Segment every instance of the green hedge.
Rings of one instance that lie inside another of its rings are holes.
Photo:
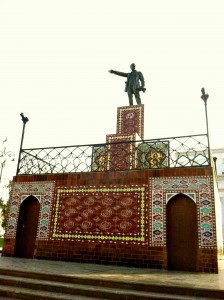
[[[4,238],[0,238],[0,247],[3,247]]]

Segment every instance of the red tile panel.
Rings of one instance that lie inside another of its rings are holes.
[[[117,170],[130,170],[134,168],[135,168],[135,135],[133,134],[128,135],[122,134],[121,135],[117,134],[110,134],[112,135],[107,135],[106,139],[107,143],[106,150],[106,165],[105,163],[106,170],[114,171]]]
[[[137,133],[141,139],[144,139],[144,105],[142,104],[143,105],[126,106],[117,108],[117,134],[132,134]]]
[[[104,242],[140,244],[145,245],[148,241],[148,193],[147,186],[136,186],[110,186],[86,187],[64,188],[58,188],[56,194],[56,202],[53,212],[52,235],[52,239],[86,240],[93,242]]]

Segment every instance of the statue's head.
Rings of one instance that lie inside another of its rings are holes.
[[[130,67],[132,71],[135,70],[135,66],[136,67],[134,63],[133,62],[130,66]]]

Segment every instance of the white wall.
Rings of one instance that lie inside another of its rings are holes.
[[[220,199],[221,205],[221,214],[220,218],[222,219],[222,224],[223,238],[224,236],[224,148],[221,148],[217,149],[212,149],[212,157],[216,157],[217,158],[216,163],[217,178],[218,184],[218,191]]]

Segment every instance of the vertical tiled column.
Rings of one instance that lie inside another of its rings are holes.
[[[116,134],[107,135],[106,140],[107,144],[106,149],[106,157],[105,170],[128,170],[132,169],[136,167],[136,160],[135,162],[136,151],[135,142],[138,135],[142,140],[144,137],[144,105],[135,105],[133,106],[126,106],[117,108],[117,130]]]
[[[140,105],[129,106],[119,107],[117,109],[117,134],[133,134],[137,133],[141,139],[144,139],[144,105],[142,104]]]
[[[117,127],[116,134],[108,134],[106,137],[106,147],[101,146],[93,148],[92,159],[92,171],[99,171],[108,170],[112,171],[121,170],[130,170],[136,168],[136,148],[135,141],[144,139],[144,105],[135,105],[131,106],[117,107]]]
[[[113,134],[111,135],[107,135],[106,142],[107,142],[106,149],[106,162],[105,164],[106,170],[114,171],[117,170],[130,170],[134,168],[135,168],[135,135],[133,134],[127,135],[123,134]]]

